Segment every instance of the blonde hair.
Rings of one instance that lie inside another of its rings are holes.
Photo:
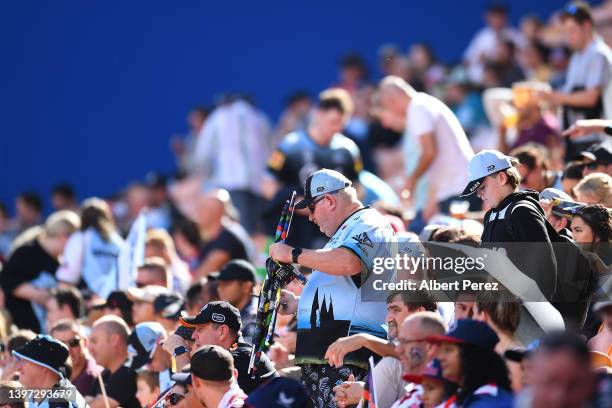
[[[47,236],[55,237],[61,235],[69,235],[78,230],[81,224],[80,217],[74,211],[68,210],[61,210],[50,215],[47,219],[44,226],[44,231]]]
[[[574,188],[574,194],[580,193],[590,195],[596,197],[598,200],[598,204],[602,204],[606,207],[612,207],[612,177],[604,173],[592,173],[583,178]]]

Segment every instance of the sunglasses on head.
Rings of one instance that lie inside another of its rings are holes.
[[[184,397],[185,399],[185,395],[176,393],[173,393],[169,395],[164,399],[171,405],[177,405]]]

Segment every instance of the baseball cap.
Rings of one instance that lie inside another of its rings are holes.
[[[417,384],[421,384],[424,379],[429,379],[437,381],[443,383],[451,383],[451,381],[446,378],[442,375],[442,370],[440,362],[438,359],[433,359],[426,367],[420,375],[410,374],[405,374],[402,378],[406,381],[411,382]]]
[[[165,293],[169,293],[168,289],[162,286],[156,285],[148,285],[142,288],[131,287],[127,289],[127,293],[130,300],[151,303],[153,303],[158,296]]]
[[[609,164],[612,163],[612,143],[609,139],[605,141],[594,145],[589,148],[585,151],[581,152],[581,156],[593,161],[601,162],[605,164]]]
[[[256,272],[254,266],[246,260],[232,260],[224,265],[219,274],[218,281],[230,281],[234,280],[241,281],[245,281],[255,283],[256,281]]]
[[[468,167],[468,176],[469,182],[461,195],[462,196],[468,196],[475,192],[477,188],[481,185],[485,177],[506,169],[512,167],[511,157],[507,156],[500,152],[495,150],[483,150],[471,158]]]
[[[530,342],[526,348],[520,347],[506,350],[504,353],[504,357],[508,360],[516,362],[521,362],[525,358],[529,357],[540,345],[540,339],[536,339]]]
[[[216,381],[228,381],[233,377],[234,365],[233,357],[228,350],[216,345],[206,345],[199,348],[192,356],[190,362],[190,367],[191,374],[203,380]]]
[[[164,336],[165,330],[161,324],[154,322],[144,322],[136,325],[129,338],[128,343],[128,353],[132,358],[131,369],[137,369],[143,366],[149,362],[152,356],[155,351],[158,340]]]
[[[280,377],[276,377],[266,382],[251,393],[245,402],[249,407],[258,408],[305,408],[307,405],[308,397],[304,386],[299,382],[290,378]]]
[[[69,354],[68,348],[62,343],[49,335],[39,335],[24,345],[24,346],[12,351],[13,355],[20,359],[26,360],[52,371],[61,377],[65,377],[66,371],[65,363],[68,358]]]
[[[171,380],[172,380],[182,385],[189,385],[192,383],[191,376],[191,366],[192,365],[188,364],[178,373],[176,373],[171,376]]]
[[[568,217],[572,214],[575,214],[578,210],[584,206],[584,204],[576,202],[573,198],[563,191],[555,188],[547,188],[539,193],[539,200],[548,200],[553,201],[552,212],[556,215],[562,217]]]
[[[124,291],[117,290],[110,293],[108,296],[106,301],[101,307],[109,308],[113,309],[117,308],[121,310],[130,310],[132,306],[132,302]]]
[[[183,299],[179,294],[170,292],[168,293],[163,293],[158,295],[153,302],[154,313],[164,318],[170,319],[177,320],[181,317],[181,313],[183,306]]]
[[[239,310],[226,301],[213,301],[204,306],[196,316],[188,317],[181,317],[179,321],[183,326],[191,327],[208,323],[214,323],[228,326],[231,329],[236,332],[240,332],[242,324]]]
[[[480,321],[469,319],[459,319],[450,326],[448,331],[445,335],[431,336],[427,337],[426,340],[436,342],[442,342],[471,345],[486,350],[493,350],[499,339],[495,332],[485,323]]]
[[[321,169],[311,174],[306,180],[304,190],[304,199],[299,202],[294,207],[298,209],[303,209],[309,206],[316,197],[336,192],[352,185],[351,181],[342,174],[336,171],[328,169]]]

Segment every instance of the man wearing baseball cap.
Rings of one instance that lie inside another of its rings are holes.
[[[220,271],[218,279],[219,283],[218,287],[219,299],[230,303],[240,311],[243,339],[250,344],[252,339],[256,325],[257,307],[257,298],[253,296],[253,288],[256,282],[256,273],[255,268],[252,264],[245,260],[233,260],[225,264]]]
[[[238,375],[238,383],[245,392],[249,393],[263,383],[278,375],[272,364],[264,353],[257,368],[257,375],[253,379],[248,371],[251,353],[253,346],[245,342],[241,335],[241,324],[240,311],[226,301],[214,301],[204,306],[198,315],[189,317],[182,317],[179,322],[184,326],[194,328],[192,338],[195,342],[194,349],[207,345],[217,345],[231,352]],[[189,351],[185,342],[180,336],[173,334],[165,341],[163,346],[165,350],[170,352],[176,357],[177,369],[184,367],[189,361]]]
[[[234,381],[237,375],[232,356],[229,352],[220,346],[212,345],[207,345],[199,348],[191,358],[190,367],[193,390],[204,407],[215,408],[238,408],[243,406],[247,396]]]
[[[48,335],[39,335],[21,347],[11,352],[17,360],[17,369],[19,373],[19,381],[24,388],[29,389],[39,390],[40,399],[34,392],[29,398],[29,406],[44,408],[49,406],[66,407],[86,407],[85,401],[74,385],[66,377],[66,361],[70,355],[66,346],[59,341]],[[45,391],[50,392],[51,398]],[[54,396],[53,391],[58,391]],[[66,391],[60,393],[62,389]]]
[[[363,349],[347,354],[341,367],[331,367],[325,359],[325,351],[338,338],[363,332],[385,339],[387,334],[381,326],[386,314],[385,300],[362,302],[363,286],[371,283],[374,258],[390,256],[385,242],[390,242],[394,237],[394,233],[384,216],[374,209],[364,206],[357,198],[357,194],[350,181],[338,171],[322,169],[311,174],[306,180],[303,199],[295,205],[297,209],[308,209],[310,221],[314,222],[325,235],[331,238],[323,249],[318,250],[294,248],[284,243],[275,243],[270,246],[270,256],[274,261],[299,264],[314,270],[305,286],[298,304],[297,299],[286,292],[281,300],[284,305],[278,313],[291,314],[297,311],[297,341],[295,363],[302,366],[302,378],[310,394],[310,398],[315,407],[326,407],[333,403],[333,393],[328,385],[348,380],[350,372],[358,382],[365,377],[371,351]]]
[[[583,170],[583,175],[585,176],[592,173],[598,172],[607,174],[612,176],[612,138],[608,137],[602,142],[594,145],[580,154],[585,160],[585,166]]]

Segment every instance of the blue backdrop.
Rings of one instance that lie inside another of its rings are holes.
[[[170,171],[174,164],[168,141],[173,133],[186,131],[185,116],[189,108],[197,104],[211,103],[214,95],[227,90],[244,90],[254,95],[258,104],[275,120],[281,109],[283,98],[292,89],[303,88],[317,92],[337,79],[337,60],[350,49],[362,53],[374,68],[377,46],[392,41],[405,49],[414,41],[428,41],[444,61],[457,60],[476,30],[482,27],[482,14],[487,1],[426,1],[390,0],[380,1],[234,2],[192,1],[128,1],[120,2],[75,0],[71,1],[26,1],[2,2],[0,17],[0,41],[2,45],[0,127],[0,199],[11,206],[15,195],[24,189],[35,189],[47,198],[52,185],[60,180],[74,184],[81,199],[91,195],[109,195],[152,169]],[[546,18],[563,4],[557,0],[512,0],[511,12],[513,23],[526,13],[535,13]]]

